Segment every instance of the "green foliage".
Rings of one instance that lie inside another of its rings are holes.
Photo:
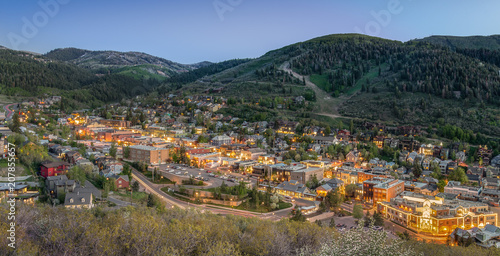
[[[72,179],[79,182],[83,185],[87,179],[87,175],[91,174],[89,173],[91,172],[86,172],[84,169],[79,166],[73,166],[68,172],[68,178]]]
[[[138,182],[136,181],[133,182],[131,187],[133,192],[138,192],[140,187]]]
[[[335,219],[332,217],[329,223],[329,227],[332,228],[334,228],[336,224],[335,223]]]
[[[461,167],[459,167],[449,173],[448,178],[449,180],[458,181],[464,184],[468,182],[468,179],[464,169]]]
[[[353,208],[353,217],[359,220],[359,219],[363,218],[363,206],[360,204],[355,204]]]
[[[116,144],[114,141],[111,145],[111,148],[109,150],[109,155],[116,158],[117,150]]]
[[[300,222],[305,222],[306,220],[306,218],[298,208],[295,208],[295,211],[293,215],[290,219],[290,220]]]

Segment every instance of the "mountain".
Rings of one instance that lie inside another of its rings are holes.
[[[482,36],[466,36],[462,37],[458,36],[443,36],[435,35],[437,36],[432,36],[421,39],[417,39],[413,41],[420,42],[425,42],[437,45],[448,47],[453,50],[458,49],[479,49],[496,50],[500,50],[500,35]]]
[[[321,37],[283,47],[269,52],[258,58],[187,84],[183,85],[181,89],[196,93],[205,93],[210,90],[212,94],[235,99],[232,107],[225,110],[227,114],[238,116],[252,120],[288,118],[295,119],[314,117],[319,120],[324,120],[328,117],[381,122],[391,125],[418,125],[426,127],[440,127],[446,124],[496,137],[500,134],[500,124],[497,120],[500,115],[500,83],[499,66],[493,61],[486,61],[479,55],[459,52],[426,42],[411,41],[407,43],[356,34],[341,34]],[[309,103],[301,107],[295,106],[293,98],[303,95]]]
[[[120,101],[121,99],[130,97],[150,91],[160,83],[157,80],[151,79],[144,81],[125,75],[117,73],[101,74],[97,73],[93,70],[86,69],[71,63],[55,60],[42,55],[36,55],[31,53],[6,49],[0,52],[0,93],[4,95],[26,97],[38,97],[46,95],[58,95],[63,97],[63,102],[65,110],[78,108],[99,106],[104,102]]]
[[[58,95],[63,97],[63,106],[65,110],[93,107],[99,106],[107,102],[117,102],[121,100],[153,91],[165,81],[176,84],[194,81],[206,75],[217,73],[245,62],[249,60],[232,60],[219,63],[202,62],[191,65],[182,65],[149,55],[140,53],[123,53],[121,62],[119,52],[106,52],[114,58],[98,62],[97,60],[106,54],[102,52],[98,53],[73,48],[62,50],[55,50],[43,55],[22,51],[15,51],[6,48],[0,52],[0,94],[25,98],[32,97],[42,97],[46,95]],[[82,65],[84,59],[94,63],[102,68],[96,68],[86,65]],[[152,74],[160,70],[171,73],[170,77]],[[180,69],[172,70],[178,66],[186,69]]]
[[[64,48],[53,50],[43,55],[50,59],[68,62],[84,68],[94,70],[101,73],[118,73],[131,76],[135,78],[143,79],[145,77],[151,77],[160,80],[162,80],[176,74],[190,71],[211,64],[210,62],[202,62],[191,65],[180,64],[166,59],[139,52],[96,51],[92,51],[74,48]]]

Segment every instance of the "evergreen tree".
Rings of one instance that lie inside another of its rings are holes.
[[[14,132],[18,133],[20,131],[21,123],[20,125],[19,115],[17,111],[14,114],[12,120],[13,118],[12,129],[10,129]]]

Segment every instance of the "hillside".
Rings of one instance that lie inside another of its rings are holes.
[[[59,95],[63,97],[66,110],[76,108],[91,107],[100,105],[104,102],[115,101],[119,101],[123,98],[130,97],[149,91],[159,83],[153,79],[146,82],[125,75],[112,73],[113,74],[97,75],[92,71],[69,63],[53,60],[43,56],[30,54],[25,52],[9,50],[2,50],[0,53],[0,93],[9,96],[34,97],[46,95]]]
[[[145,77],[150,76],[156,79],[162,80],[176,74],[193,70],[211,64],[208,62],[203,62],[190,65],[181,64],[158,57],[139,52],[96,51],[92,51],[74,48],[54,49],[43,56],[50,59],[68,62],[83,68],[89,69],[101,73],[117,73],[130,76],[141,79]]]
[[[495,56],[486,52],[459,52],[424,42],[413,41],[406,43],[356,34],[342,34],[321,37],[287,46],[267,53],[261,57],[235,67],[183,86],[182,89],[193,93],[201,93],[211,88],[224,88],[213,94],[228,97],[240,98],[244,95],[244,108],[237,104],[227,113],[248,116],[254,116],[248,111],[240,111],[249,108],[256,112],[267,112],[276,119],[282,116],[298,119],[315,115],[334,117],[353,118],[360,120],[382,121],[394,125],[403,124],[428,125],[450,124],[497,137],[500,132],[500,77]],[[291,100],[301,94],[314,106],[291,111]],[[284,102],[285,107],[279,110],[277,101]],[[276,102],[266,103],[264,108],[259,102]]]
[[[420,42],[425,42],[437,45],[448,47],[453,50],[460,49],[473,49],[500,50],[500,35],[482,36],[466,36],[462,37],[458,36],[440,36],[437,35],[415,40],[413,41]]]
[[[328,226],[327,221],[321,226],[307,222],[291,221],[286,218],[278,222],[230,215],[226,217],[192,210],[167,209],[163,207],[153,208],[140,207],[136,208],[129,206],[117,210],[98,208],[90,210],[73,210],[62,207],[56,207],[19,205],[16,217],[16,253],[5,243],[0,244],[1,255],[180,255],[234,256],[243,255],[373,255],[405,255],[489,255],[497,255],[498,248],[486,249],[472,245],[468,247],[439,245],[414,241],[394,240],[388,239],[385,232],[357,229],[347,231],[341,234]],[[10,221],[3,217],[0,221],[0,228],[8,231]],[[7,205],[0,205],[0,214],[8,214]]]

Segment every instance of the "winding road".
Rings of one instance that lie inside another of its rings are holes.
[[[6,120],[10,120],[12,116],[14,113],[14,111],[10,109],[13,106],[19,104],[17,103],[11,103],[13,104],[5,105],[3,107],[6,113]]]
[[[270,213],[266,214],[262,214],[239,210],[227,209],[223,207],[211,205],[201,205],[191,204],[173,197],[160,190],[157,186],[150,181],[142,174],[136,170],[132,168],[132,177],[139,182],[139,184],[143,187],[149,192],[154,194],[159,197],[162,201],[166,203],[166,207],[169,208],[178,207],[182,209],[198,209],[203,212],[208,211],[214,214],[227,215],[229,214],[242,216],[245,217],[252,217],[267,218],[274,217],[271,219],[280,218],[289,214],[285,211],[279,211],[274,214]],[[285,210],[291,211],[291,208]]]

